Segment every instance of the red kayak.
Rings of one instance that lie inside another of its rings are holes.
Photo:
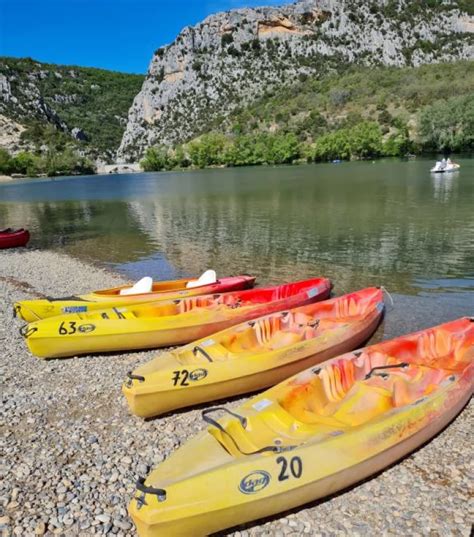
[[[30,236],[29,231],[22,228],[23,229],[14,230],[10,228],[4,230],[0,230],[0,249],[9,248],[19,247],[24,246],[28,243]]]

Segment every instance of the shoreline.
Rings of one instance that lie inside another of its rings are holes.
[[[11,302],[39,294],[61,296],[119,284],[125,281],[121,275],[58,252],[23,249],[0,251],[0,339],[4,345],[1,360],[3,385],[5,456],[2,495],[5,511],[0,520],[6,535],[85,536],[112,534],[122,537],[136,536],[136,532],[125,510],[135,488],[136,479],[148,475],[148,467],[154,467],[178,446],[205,426],[200,416],[202,408],[188,409],[146,422],[130,414],[120,389],[127,372],[157,354],[159,350],[42,361],[30,355],[18,331],[22,323],[11,316]],[[466,508],[469,498],[470,437],[474,406],[472,401],[448,428],[415,453],[369,480],[329,499],[314,503],[265,521],[258,521],[224,534],[236,537],[315,534],[423,534],[428,533],[469,535],[471,521]],[[224,404],[235,407],[245,396]]]
[[[214,165],[202,167],[194,166],[180,167],[176,167],[168,169],[163,168],[156,170],[148,170],[138,169],[140,163],[134,163],[115,165],[110,165],[107,167],[118,167],[123,165],[124,169],[120,171],[107,171],[103,169],[97,170],[94,174],[89,173],[69,175],[12,177],[4,175],[0,175],[0,184],[29,180],[50,180],[69,179],[86,177],[128,175],[151,173],[162,173],[189,172],[220,169],[227,169],[262,168],[306,166],[311,166],[329,164],[337,165],[351,163],[377,163],[387,161],[401,161],[421,159],[428,160],[435,160],[441,155],[434,153],[421,153],[403,157],[398,157],[382,156],[364,159],[343,160],[331,161],[308,161],[301,159],[286,163],[278,164],[270,164],[266,163],[258,164],[249,164],[233,166],[227,165]],[[459,154],[452,154],[452,158],[458,159],[469,158],[473,158],[472,154],[461,153]]]

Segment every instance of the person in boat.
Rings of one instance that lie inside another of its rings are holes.
[[[440,169],[443,169],[443,171],[446,167],[447,163],[445,158],[443,158],[441,162]]]

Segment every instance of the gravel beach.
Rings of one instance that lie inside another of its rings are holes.
[[[137,477],[143,476],[189,437],[206,426],[200,418],[200,409],[183,411],[147,422],[130,415],[120,389],[127,371],[148,360],[159,351],[41,361],[30,355],[18,331],[22,323],[12,317],[12,302],[41,295],[63,296],[121,283],[121,277],[55,252],[26,250],[0,252],[0,329],[2,396],[2,446],[0,527],[4,536],[69,536],[116,535],[120,537],[137,535],[126,511]],[[257,522],[222,534],[238,536],[331,535],[469,535],[473,517],[472,489],[473,485],[472,433],[472,401],[451,425],[433,440],[415,453],[372,479],[332,498],[265,521]]]

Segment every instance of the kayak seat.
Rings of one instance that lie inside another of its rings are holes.
[[[186,287],[188,289],[199,287],[201,286],[213,284],[217,282],[216,272],[213,270],[207,270],[196,280],[191,280],[187,282]]]
[[[397,368],[397,359],[376,352],[357,356],[352,360],[339,360],[314,371],[310,377],[297,377],[293,382],[291,388],[280,401],[280,405],[297,419],[309,424],[315,424],[326,418],[330,418],[348,426],[357,426],[391,409],[408,404],[433,391],[446,374],[437,370],[412,365]],[[373,370],[369,377],[366,376],[373,368],[387,367],[384,371]]]
[[[215,299],[204,296],[205,297],[196,296],[198,297],[191,297],[183,299],[178,302],[178,310],[180,314],[186,313],[199,308],[208,308],[217,307],[219,304],[217,300]]]
[[[153,285],[153,281],[151,277],[144,277],[137,282],[131,287],[125,288],[120,290],[119,293],[120,296],[125,296],[139,294],[148,293],[152,291]]]
[[[271,350],[277,350],[289,346],[296,344],[304,339],[304,333],[299,334],[292,332],[279,331],[272,335],[270,340],[266,346]]]
[[[242,457],[273,445],[290,446],[299,445],[315,434],[320,433],[329,433],[340,428],[344,425],[332,418],[322,418],[310,424],[318,428],[302,426],[301,419],[299,423],[275,401],[264,409],[246,416],[248,425],[244,428],[240,420],[233,418],[226,418],[221,422],[227,434],[224,434],[219,430],[212,426],[208,428],[209,433],[214,436],[227,451],[235,457]]]

